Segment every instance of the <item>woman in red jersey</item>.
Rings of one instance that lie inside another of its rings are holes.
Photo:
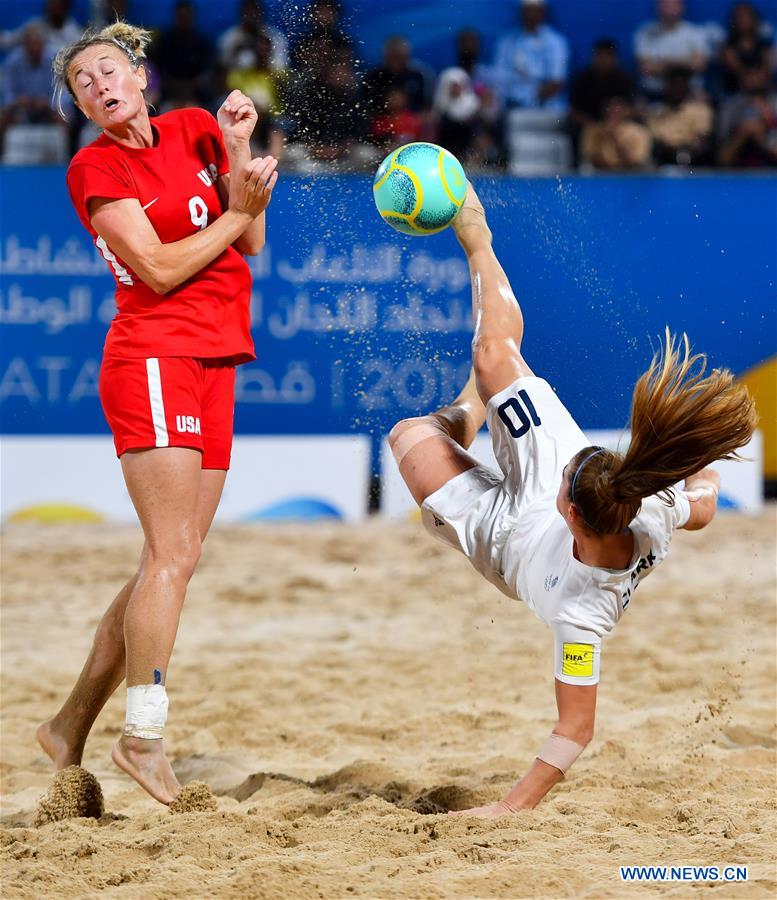
[[[66,179],[75,209],[116,277],[117,312],[106,339],[100,382],[101,401],[114,438],[126,485],[146,536],[138,572],[119,593],[99,624],[91,652],[76,684],[60,711],[38,729],[38,740],[58,769],[81,762],[86,738],[101,708],[126,676],[127,710],[125,730],[113,751],[113,760],[157,800],[169,804],[181,789],[161,746],[167,714],[166,675],[187,586],[199,559],[201,545],[218,506],[230,460],[233,424],[235,365],[254,359],[249,316],[251,275],[242,254],[257,254],[265,243],[265,212],[277,179],[275,158],[250,159],[249,141],[257,116],[251,101],[237,90],[229,95],[215,118],[202,109],[175,110],[150,120],[143,96],[147,78],[142,63],[149,32],[120,22],[97,32],[90,32],[59,53],[53,66],[61,89],[66,87],[83,113],[104,132],[72,159]]]

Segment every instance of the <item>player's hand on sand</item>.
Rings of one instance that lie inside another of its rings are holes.
[[[258,117],[254,102],[246,95],[238,90],[233,90],[227,97],[217,112],[217,120],[224,139],[226,143],[248,143],[255,127]]]
[[[479,807],[458,811],[451,811],[448,815],[457,816],[469,816],[483,818],[496,818],[506,816],[514,815],[518,812],[503,801]]]
[[[266,209],[271,199],[273,189],[277,181],[278,175],[277,170],[278,160],[271,156],[254,158],[244,166],[238,175],[238,189],[237,198],[230,206],[237,211],[247,213],[254,219]]]

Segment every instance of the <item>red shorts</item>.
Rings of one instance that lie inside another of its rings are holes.
[[[123,358],[107,355],[102,360],[99,389],[103,410],[113,434],[117,455],[122,456],[126,451],[165,447],[184,447],[202,451],[202,469],[229,469],[233,434],[235,366],[227,360],[173,357],[163,358]]]

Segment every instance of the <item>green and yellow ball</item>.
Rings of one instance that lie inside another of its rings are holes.
[[[377,208],[384,221],[402,233],[417,236],[436,234],[449,226],[460,210],[465,198],[467,186],[464,170],[454,155],[440,146],[425,142],[415,142],[400,147],[387,156],[379,166],[373,182],[373,194]]]

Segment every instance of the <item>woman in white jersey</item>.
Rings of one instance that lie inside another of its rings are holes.
[[[528,771],[499,802],[465,812],[491,818],[535,806],[562,777],[593,737],[602,635],[611,631],[628,605],[636,585],[666,557],[674,528],[701,529],[714,518],[720,477],[706,465],[730,457],[751,438],[757,417],[746,389],[733,383],[731,372],[716,370],[705,376],[704,356],[691,356],[687,340],[678,346],[667,331],[666,345],[637,383],[632,399],[630,449],[623,455],[591,445],[546,381],[534,375],[520,353],[524,317],[494,252],[483,208],[471,187],[454,229],[468,259],[471,276],[475,333],[472,345],[473,375],[456,401],[428,416],[400,421],[389,437],[401,474],[422,511],[423,522],[431,533],[466,555],[477,570],[509,597],[524,601],[553,630],[558,721]],[[485,420],[488,424],[501,473],[483,467],[466,451]],[[684,478],[683,492],[671,487]]]

